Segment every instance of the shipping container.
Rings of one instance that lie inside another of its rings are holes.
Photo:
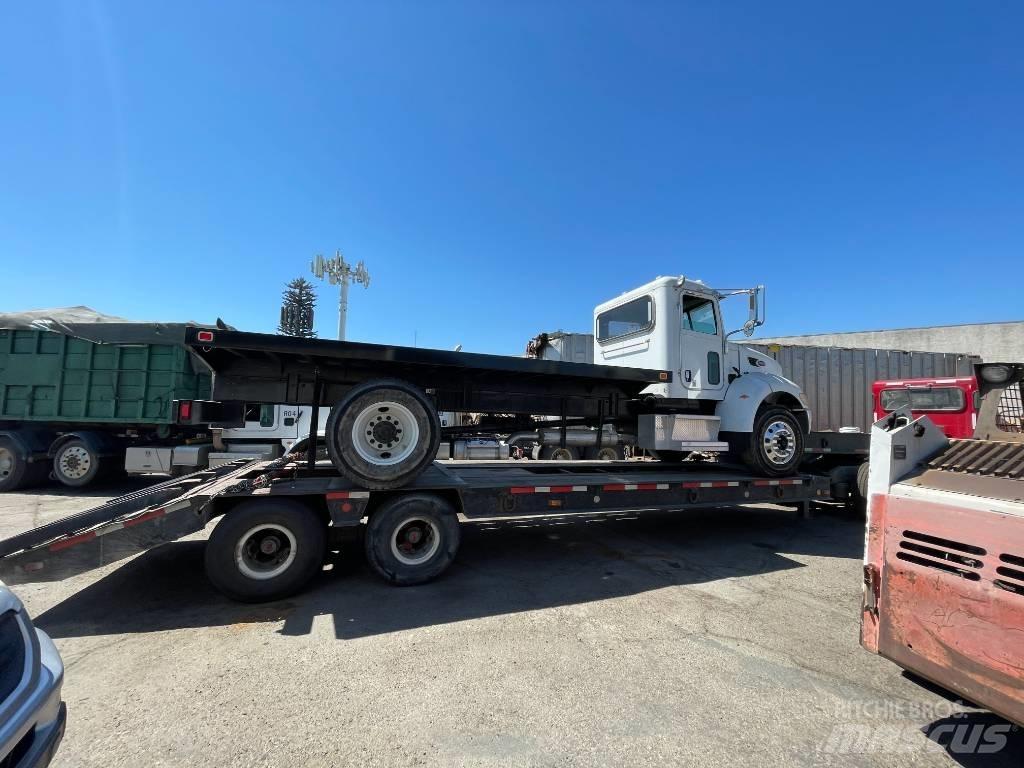
[[[873,421],[872,383],[878,381],[918,378],[938,378],[972,376],[977,357],[966,354],[921,352],[884,349],[862,349],[770,344],[758,344],[754,341],[744,345],[773,358],[781,365],[784,376],[799,385],[809,400],[812,413],[812,432],[839,432],[842,428],[855,429],[868,435]]]

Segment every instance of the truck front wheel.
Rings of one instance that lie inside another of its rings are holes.
[[[76,488],[85,486],[94,481],[101,472],[103,462],[96,450],[85,441],[79,438],[74,438],[62,444],[54,456],[53,465],[54,476],[63,485]]]
[[[440,440],[440,423],[435,407],[421,390],[404,382],[393,380],[382,380],[362,384],[352,389],[332,410],[326,429],[326,439],[329,456],[339,472],[356,484],[369,489],[394,489],[406,485],[432,463],[437,453]]]
[[[460,542],[460,524],[455,510],[445,499],[429,494],[410,494],[391,499],[370,515],[364,541],[367,560],[377,573],[393,584],[405,586],[425,583],[439,576],[455,558]]]
[[[802,427],[793,412],[783,407],[775,406],[766,408],[757,415],[752,432],[748,435],[736,436],[738,440],[745,443],[730,452],[738,452],[747,466],[758,474],[771,477],[788,475],[796,471],[803,458],[804,438]]]
[[[205,552],[205,571],[210,582],[227,597],[244,602],[260,602],[280,599],[299,591],[322,567],[326,549],[326,524],[316,512],[301,503],[286,499],[262,500],[244,502],[230,512],[219,522],[208,540]]]

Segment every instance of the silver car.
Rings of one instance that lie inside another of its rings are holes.
[[[51,639],[40,630],[35,629],[23,605],[11,591],[0,583],[0,768],[43,768],[49,764],[63,737],[66,719],[66,707],[61,697],[64,669],[62,661]]]

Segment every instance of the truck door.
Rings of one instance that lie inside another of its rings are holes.
[[[680,295],[680,330],[679,334],[680,354],[679,381],[684,389],[684,397],[692,399],[722,399],[725,390],[724,379],[723,346],[720,315],[716,301],[710,297],[684,291]]]

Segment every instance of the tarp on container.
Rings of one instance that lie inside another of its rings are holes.
[[[0,329],[49,331],[63,334],[97,343],[124,344],[180,344],[184,342],[184,334],[187,327],[217,328],[234,330],[219,320],[213,325],[193,322],[173,323],[134,321],[124,318],[103,314],[85,306],[43,309],[9,313],[0,313]]]

